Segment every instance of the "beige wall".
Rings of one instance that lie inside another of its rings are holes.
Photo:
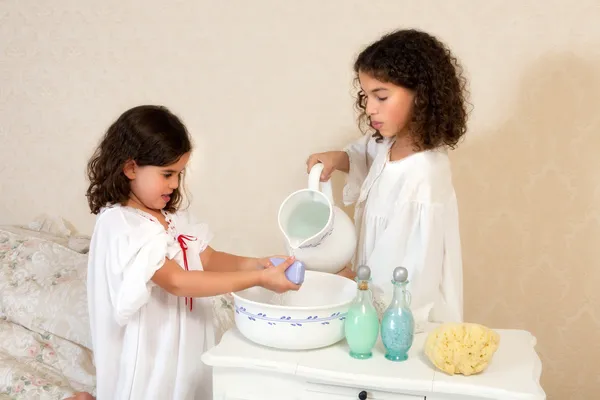
[[[463,60],[471,80],[473,111],[468,139],[453,156],[456,183],[460,204],[465,266],[466,312],[468,319],[495,327],[528,329],[537,336],[544,365],[543,384],[551,399],[591,399],[600,387],[600,289],[600,162],[593,158],[600,144],[600,8],[598,1],[578,1],[571,6],[564,1],[317,1],[163,1],[41,2],[5,0],[0,3],[0,213],[1,223],[24,223],[40,213],[60,214],[89,233],[94,221],[86,209],[84,166],[103,129],[124,109],[140,103],[164,103],[183,117],[198,144],[188,185],[193,197],[192,210],[209,222],[217,235],[215,246],[240,253],[263,254],[281,251],[281,238],[276,227],[277,207],[286,194],[305,185],[304,160],[310,152],[339,147],[356,136],[352,106],[350,64],[360,48],[383,32],[401,26],[416,26],[440,35]]]

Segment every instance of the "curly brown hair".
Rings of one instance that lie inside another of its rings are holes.
[[[108,129],[87,165],[87,173],[90,183],[86,193],[90,209],[92,214],[98,214],[102,207],[118,203],[125,204],[130,197],[130,181],[125,175],[123,170],[126,162],[132,159],[139,166],[166,166],[175,163],[186,153],[191,151],[192,147],[191,140],[186,128],[180,119],[163,106],[143,105],[128,110],[121,115]],[[177,210],[182,198],[180,187],[174,190],[165,208],[166,211],[173,212]],[[182,179],[180,175],[180,185]]]
[[[366,112],[366,97],[360,88],[358,77],[359,72],[367,74],[380,81],[397,85],[415,92],[415,103],[409,128],[418,149],[427,150],[443,146],[454,148],[466,131],[467,113],[466,106],[467,82],[463,75],[463,70],[457,59],[445,45],[432,35],[418,30],[411,29],[395,31],[387,34],[364,49],[358,56],[354,64],[355,82],[359,86],[355,105],[359,114],[359,127],[370,126],[369,118]],[[379,143],[384,137],[376,130],[373,135]]]

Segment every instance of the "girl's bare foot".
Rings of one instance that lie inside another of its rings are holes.
[[[90,393],[84,392],[77,392],[72,396],[68,398],[64,399],[65,400],[95,400],[95,399]]]

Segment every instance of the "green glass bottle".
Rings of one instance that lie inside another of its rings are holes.
[[[367,359],[372,357],[372,350],[377,340],[379,333],[379,321],[377,313],[373,304],[373,297],[369,285],[371,272],[368,266],[360,266],[357,271],[357,275],[356,280],[358,284],[358,288],[356,296],[348,311],[344,324],[345,332],[345,337],[350,350],[350,356],[357,359]]]

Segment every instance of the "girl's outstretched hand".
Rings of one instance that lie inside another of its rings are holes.
[[[286,255],[275,255],[267,257],[259,258],[258,257],[258,261],[259,269],[265,268],[272,267],[274,266],[272,262],[271,263],[271,258],[277,258],[285,260],[288,256]]]
[[[321,181],[324,182],[328,181],[335,170],[339,170],[347,172],[348,166],[348,156],[346,152],[342,151],[331,151],[327,152],[311,154],[307,160],[307,173],[309,173],[312,167],[319,162],[323,164],[323,170],[321,174]]]
[[[265,268],[260,272],[262,273],[261,280],[261,286],[274,292],[279,293],[283,293],[292,290],[297,291],[301,286],[293,283],[287,279],[285,272],[293,263],[296,259],[293,257],[287,257],[285,261],[277,266],[274,266],[270,261],[266,263]]]

